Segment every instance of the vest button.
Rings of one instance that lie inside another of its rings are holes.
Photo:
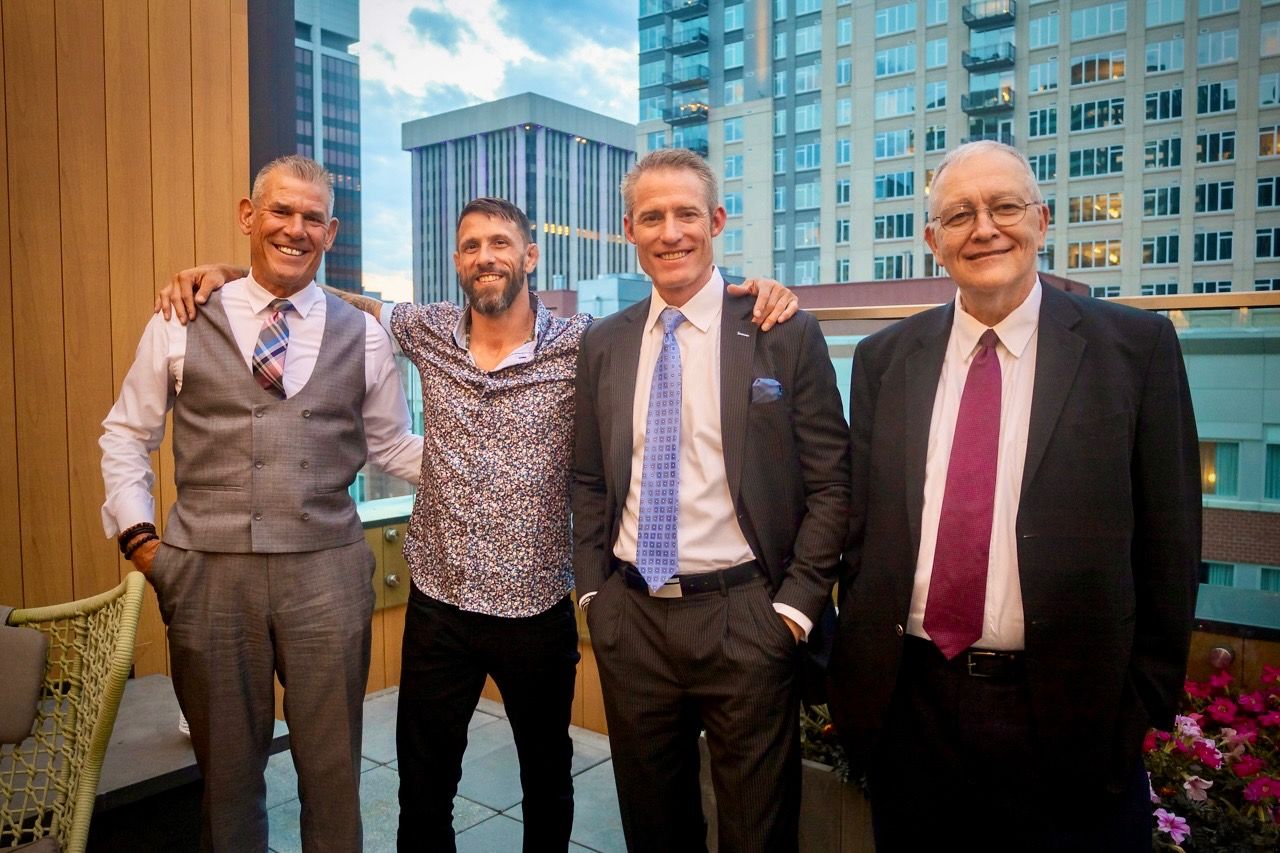
[[[254,520],[256,521],[260,521],[264,518],[263,517],[262,513],[259,512],[254,514]]]
[[[311,418],[311,411],[308,409],[304,409],[301,414],[303,418]]]
[[[257,409],[253,412],[256,418],[262,418],[264,415],[264,409]]]
[[[895,631],[896,635],[900,637],[904,636],[905,632],[903,625],[899,624],[895,624]]]
[[[308,521],[310,517],[309,513],[305,512],[303,513],[302,513],[300,517],[302,521]]]
[[[309,468],[309,461],[305,460],[303,460],[300,464],[301,468],[305,469]]]
[[[254,467],[258,469],[262,469],[264,467],[264,463],[261,459],[254,462]]]

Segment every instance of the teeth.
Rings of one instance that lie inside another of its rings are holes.
[[[679,251],[675,252],[659,253],[659,258],[667,260],[673,260],[681,258],[689,253],[686,251]]]
[[[478,277],[477,280],[479,282],[486,282],[495,281],[499,280],[502,276],[495,274],[485,274]]]
[[[304,253],[300,250],[285,246],[277,246],[276,248],[284,254],[292,256],[300,256]]]

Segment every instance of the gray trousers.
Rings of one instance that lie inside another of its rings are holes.
[[[274,723],[274,674],[284,686],[284,708],[298,780],[303,848],[308,851],[359,851],[362,846],[359,783],[363,701],[370,659],[373,558],[363,540],[337,549],[293,554],[225,554],[185,551],[165,544],[159,548],[151,574],[168,634],[175,693],[190,725],[193,747],[204,779],[202,849],[209,851],[266,851],[268,838],[264,775]]]

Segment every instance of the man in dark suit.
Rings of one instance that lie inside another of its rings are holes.
[[[1035,272],[1050,217],[1024,156],[999,142],[976,142],[951,151],[934,174],[925,241],[959,286],[957,301],[913,316],[864,340],[855,351],[851,394],[852,512],[830,689],[839,732],[855,764],[867,770],[879,851],[937,849],[965,840],[987,849],[1066,850],[1150,849],[1151,813],[1139,746],[1148,725],[1169,726],[1182,686],[1194,607],[1200,536],[1197,435],[1185,373],[1173,325],[1164,317],[1043,287]]]
[[[713,175],[700,157],[684,149],[667,149],[645,156],[624,179],[625,231],[654,287],[650,299],[593,325],[581,345],[577,379],[574,513],[575,575],[599,665],[625,836],[630,851],[704,850],[706,825],[700,808],[698,734],[705,726],[717,801],[720,850],[787,851],[796,848],[799,793],[796,650],[827,604],[847,523],[848,441],[832,367],[818,323],[805,313],[766,335],[756,334],[749,301],[726,295],[710,244],[726,222]]]

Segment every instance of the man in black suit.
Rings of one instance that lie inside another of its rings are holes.
[[[766,335],[756,334],[749,302],[725,294],[710,243],[725,225],[714,176],[700,157],[681,148],[651,152],[624,178],[625,230],[654,286],[650,299],[593,325],[582,342],[577,375],[574,515],[575,573],[598,661],[625,834],[630,851],[704,850],[706,825],[700,809],[697,735],[705,728],[719,813],[718,834],[722,851],[796,849],[799,793],[796,651],[827,603],[847,525],[848,440],[832,368],[818,322],[804,313]]]
[[[877,845],[881,853],[977,843],[985,849],[1068,850],[1150,849],[1151,813],[1139,746],[1148,725],[1170,726],[1182,685],[1194,608],[1200,536],[1197,434],[1185,372],[1173,326],[1162,316],[1063,293],[1039,283],[1035,264],[1050,218],[1025,156],[997,142],[975,142],[951,151],[934,174],[925,241],[959,286],[957,301],[913,316],[864,340],[855,351],[851,396],[852,512],[831,685],[838,729],[854,763],[868,771]]]

